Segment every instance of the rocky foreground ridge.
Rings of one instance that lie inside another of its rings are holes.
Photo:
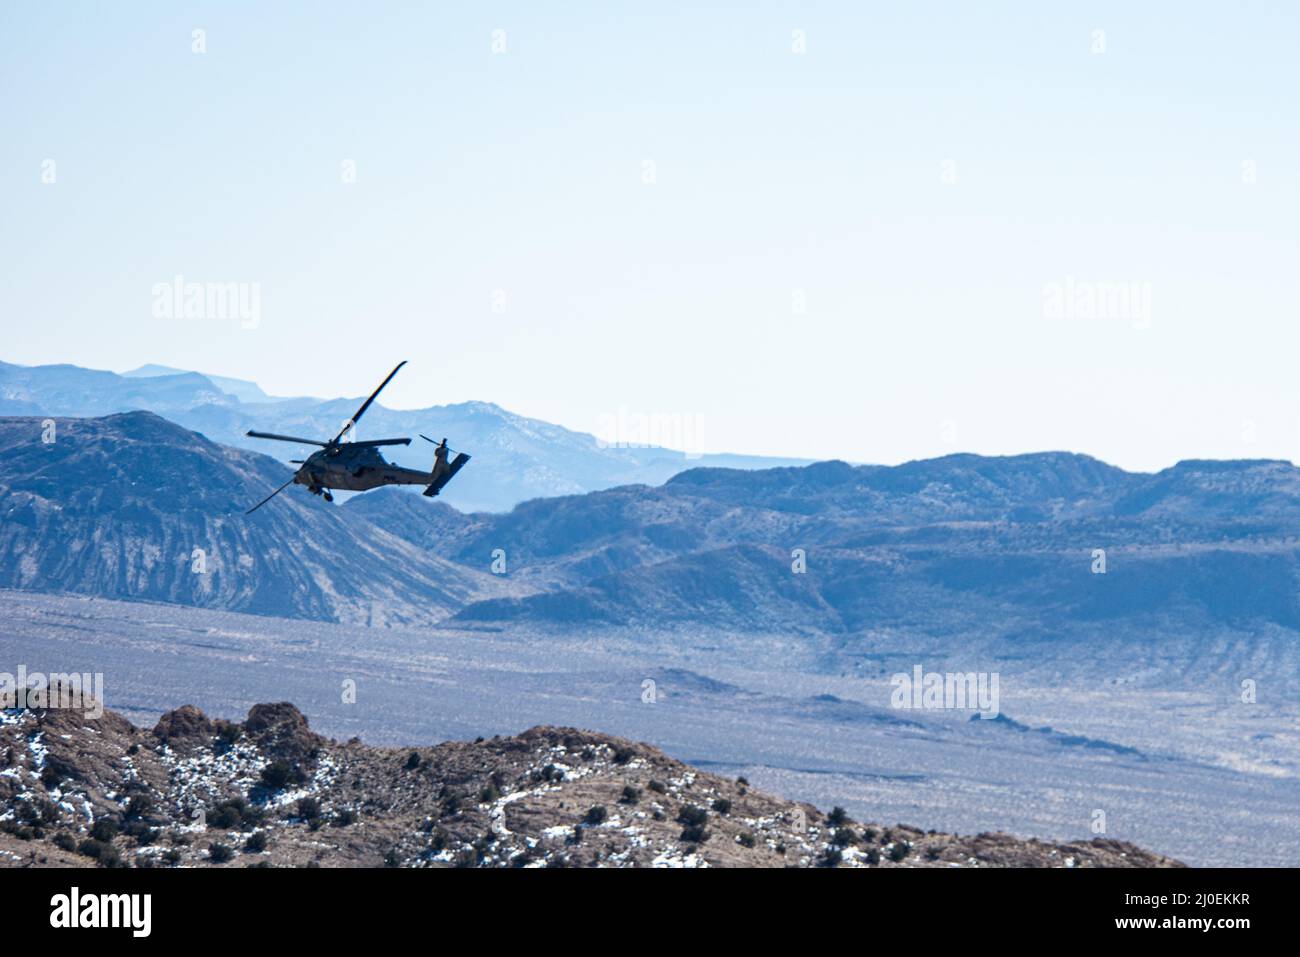
[[[7,866],[397,866],[570,867],[603,866],[882,867],[1181,867],[1180,863],[1126,843],[1107,839],[1058,844],[994,833],[963,836],[852,821],[838,809],[827,813],[688,766],[645,744],[571,728],[537,727],[515,736],[414,748],[389,748],[337,742],[315,734],[293,704],[256,704],[242,723],[210,719],[191,705],[166,713],[149,731],[108,710],[97,720],[71,710],[0,711],[0,864]]]

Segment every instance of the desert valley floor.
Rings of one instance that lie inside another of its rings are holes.
[[[214,716],[240,718],[258,701],[293,701],[320,732],[341,740],[355,735],[372,744],[412,744],[513,734],[535,725],[571,725],[650,742],[675,757],[724,775],[744,775],[759,788],[826,808],[839,803],[861,818],[967,833],[997,830],[1055,840],[1090,839],[1097,811],[1105,813],[1105,834],[1196,865],[1300,866],[1300,744],[1295,703],[1263,701],[1243,708],[1229,684],[1205,690],[1154,690],[1137,679],[1055,683],[1048,678],[1002,680],[1000,721],[971,720],[971,713],[891,709],[889,679],[821,673],[806,642],[617,631],[571,637],[480,630],[370,629],[149,604],[1,591],[3,670],[103,672],[106,704],[141,725],[186,702]],[[356,703],[344,703],[344,682],[355,681]]]

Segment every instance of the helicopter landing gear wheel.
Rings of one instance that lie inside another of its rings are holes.
[[[326,502],[332,503],[334,499],[330,491],[327,490],[322,493],[323,497]]]

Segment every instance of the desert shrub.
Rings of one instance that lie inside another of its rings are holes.
[[[489,782],[479,791],[479,803],[491,803],[497,800],[500,796],[500,792],[495,784]]]
[[[26,825],[21,825],[13,821],[5,821],[2,828],[4,832],[12,835],[20,840],[27,841],[31,840],[37,836],[35,829]]]
[[[933,861],[938,860],[941,855],[941,849],[935,845],[928,845],[926,851],[926,856],[928,860]]]
[[[90,836],[97,841],[106,843],[112,841],[117,835],[119,830],[117,824],[112,820],[108,818],[99,818],[94,823],[90,832]]]
[[[716,812],[722,815],[726,815],[730,812],[732,805],[731,799],[723,798],[718,798],[712,802],[712,809]]]
[[[239,827],[242,822],[242,816],[237,806],[227,802],[209,810],[206,817],[208,827],[223,830],[229,830]]]
[[[618,765],[623,765],[628,763],[636,754],[635,748],[627,746],[620,746],[614,749],[613,756],[613,762]]]
[[[819,863],[823,867],[836,867],[842,862],[843,856],[842,851],[837,848],[828,848],[824,853]]]
[[[104,853],[104,849],[109,846],[103,842],[92,838],[88,838],[82,840],[77,846],[77,852],[83,856],[97,859]]]
[[[663,794],[668,792],[667,786],[664,782],[656,780],[650,780],[648,784],[649,789],[657,793]]]
[[[740,844],[747,848],[753,848],[756,844],[756,840],[754,834],[751,832],[742,832],[737,839]]]
[[[875,841],[878,835],[878,831],[872,827],[866,827],[863,832],[863,841],[866,843],[871,843]]]
[[[75,838],[69,833],[65,831],[60,831],[53,837],[53,842],[55,846],[65,851],[72,852],[76,850],[77,844]]]
[[[849,818],[845,809],[839,806],[835,806],[829,814],[827,820],[831,826],[838,827],[848,822]]]
[[[450,835],[447,830],[440,826],[433,831],[430,841],[430,848],[435,852],[439,852],[447,848],[450,841]]]
[[[677,820],[682,823],[689,826],[700,826],[704,825],[708,817],[708,813],[706,809],[692,805],[685,805],[680,809]]]
[[[246,840],[243,848],[246,853],[261,853],[265,851],[267,847],[267,839],[264,833],[259,831],[252,834]]]
[[[848,828],[839,828],[832,835],[831,842],[834,846],[841,847],[848,846],[856,842],[856,836],[852,830]]]
[[[358,815],[354,809],[349,808],[341,811],[336,814],[333,822],[336,827],[346,827],[351,825],[357,821]]]
[[[703,824],[688,824],[683,830],[679,838],[682,842],[695,844],[707,842],[711,835]]]
[[[261,774],[261,782],[263,786],[272,791],[278,791],[291,784],[301,784],[306,780],[300,768],[282,759],[276,759],[264,767]]]
[[[181,855],[178,849],[174,848],[169,848],[162,856],[162,860],[169,865],[173,866],[179,863],[181,859]]]
[[[894,843],[890,849],[889,854],[890,861],[899,862],[908,856],[911,850],[910,846],[906,841],[900,840]]]
[[[601,805],[593,805],[586,813],[584,819],[584,823],[588,825],[598,825],[605,822],[608,817],[607,809]]]
[[[149,794],[140,793],[132,796],[128,802],[125,812],[125,818],[129,821],[141,820],[154,808],[154,800]]]
[[[421,757],[417,751],[411,751],[405,764],[405,770],[409,771],[418,769],[421,763]]]
[[[866,858],[869,865],[878,865],[880,862],[880,853],[878,849],[872,846],[866,853]]]
[[[321,809],[319,801],[315,798],[311,797],[305,797],[298,800],[296,807],[297,816],[302,819],[309,822],[314,821],[319,819],[321,815]]]
[[[124,867],[128,865],[124,861],[118,848],[110,844],[104,844],[98,859],[99,866],[109,868]]]
[[[215,750],[221,753],[227,751],[239,740],[243,733],[242,728],[236,724],[222,721],[217,729]]]
[[[632,785],[629,784],[624,786],[620,799],[620,803],[634,805],[638,803],[641,794],[640,790]]]
[[[215,864],[220,864],[228,862],[233,858],[234,854],[233,850],[228,846],[219,842],[214,842],[209,845],[208,849],[210,860]]]
[[[746,777],[742,776],[738,776],[736,780],[737,784],[743,787],[746,787],[750,784]]]

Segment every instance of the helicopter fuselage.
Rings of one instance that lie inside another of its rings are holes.
[[[336,446],[319,450],[307,458],[295,474],[294,483],[306,486],[314,492],[324,489],[363,491],[387,485],[429,485],[431,477],[430,471],[406,468],[387,462],[377,448],[364,446],[355,448],[345,442]]]

